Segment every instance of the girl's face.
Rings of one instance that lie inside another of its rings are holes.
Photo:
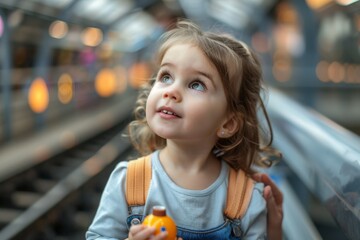
[[[168,49],[163,58],[160,65],[160,69],[157,75],[156,80],[147,100],[146,111],[146,115],[147,121],[151,129],[159,136],[166,139],[195,142],[212,141],[215,145],[221,126],[227,121],[227,104],[224,89],[218,72],[215,67],[198,47],[190,44],[176,44]]]

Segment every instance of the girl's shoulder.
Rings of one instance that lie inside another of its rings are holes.
[[[126,178],[127,171],[128,169],[130,164],[135,161],[141,159],[137,157],[131,157],[128,159],[123,160],[116,164],[116,165],[112,172],[112,175],[114,175],[119,178]]]
[[[125,160],[126,161],[122,161],[118,163],[117,163],[113,171],[113,175],[115,173],[119,174],[122,173],[126,173],[128,166],[128,164],[129,162]]]
[[[108,185],[109,187],[118,188],[120,184],[120,186],[124,185],[124,183],[126,180],[126,174],[128,166],[128,162],[126,161],[122,161],[118,163],[117,163],[113,170],[112,171],[108,180],[107,186]]]
[[[122,172],[124,171],[126,172],[128,168],[130,162],[132,162],[136,160],[138,160],[142,157],[133,156],[131,157],[130,157],[121,161],[116,164],[114,171],[118,171]]]

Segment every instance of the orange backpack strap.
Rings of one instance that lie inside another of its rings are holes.
[[[226,207],[224,213],[229,219],[238,219],[242,217],[245,213],[249,205],[252,194],[254,183],[254,181],[241,170],[236,171],[232,168],[230,169],[228,186]]]
[[[142,157],[135,160],[129,161],[127,170],[126,181],[126,200],[129,206],[141,206],[145,204],[150,184],[152,167],[151,169],[151,155],[148,156]],[[242,217],[247,210],[251,197],[253,189],[254,181],[249,177],[242,170],[236,171],[234,169],[230,168],[226,207],[224,213],[229,219],[238,219]]]
[[[137,206],[145,204],[150,184],[151,178],[151,155],[146,156],[128,162],[128,165],[126,177],[126,200],[129,206]]]

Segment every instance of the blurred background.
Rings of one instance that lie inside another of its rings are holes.
[[[229,33],[245,42],[255,50],[261,59],[266,87],[265,100],[275,132],[274,144],[285,156],[279,164],[267,171],[280,186],[285,196],[284,239],[360,239],[360,33],[360,1],[354,0],[121,0],[0,0],[0,239],[82,239],[94,215],[103,186],[115,164],[136,155],[127,140],[122,135],[126,125],[132,117],[132,108],[140,85],[154,74],[153,57],[157,40],[161,34],[171,28],[178,18],[189,18],[204,29]]]

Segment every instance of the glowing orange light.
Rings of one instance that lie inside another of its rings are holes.
[[[345,70],[342,64],[338,62],[335,61],[330,64],[328,68],[328,75],[331,80],[336,83],[338,83],[344,80],[345,76]]]
[[[116,90],[116,76],[115,71],[109,68],[103,68],[97,75],[95,81],[95,88],[98,94],[103,97],[108,97],[114,94]]]
[[[93,28],[89,27],[90,28],[86,28],[82,33],[82,40],[85,45],[93,47],[99,45],[103,39],[103,34],[101,30],[97,28]]]
[[[48,89],[44,80],[40,77],[37,77],[32,83],[29,89],[28,96],[28,103],[30,107],[33,112],[40,113],[44,112],[47,108],[49,103],[49,94]]]
[[[328,68],[329,64],[325,61],[321,61],[317,64],[316,69],[316,74],[319,80],[323,82],[325,82],[329,81],[328,72]]]
[[[132,65],[129,72],[130,83],[132,87],[133,87],[136,89],[138,88],[150,79],[151,73],[149,66],[145,63],[144,62],[140,62]]]
[[[282,2],[277,6],[276,11],[278,20],[283,23],[297,23],[298,21],[298,16],[296,11],[292,4],[291,4],[287,2]]]
[[[332,0],[306,0],[307,3],[309,7],[316,10],[321,8],[332,2]]]
[[[127,74],[126,69],[122,66],[118,65],[115,69],[117,77],[117,91],[118,93],[122,93],[126,90],[127,86]]]
[[[72,100],[73,96],[73,81],[70,75],[65,73],[61,75],[58,81],[58,98],[61,103],[65,104],[69,103]]]
[[[49,34],[54,38],[60,39],[64,37],[65,37],[68,31],[68,26],[65,22],[57,20],[52,23],[49,28]]]
[[[273,74],[276,80],[282,82],[286,82],[290,80],[292,69],[291,63],[288,61],[283,60],[279,60],[275,62],[273,66]]]
[[[288,56],[286,52],[283,52],[278,50],[274,53],[273,58],[273,65],[272,72],[275,79],[280,82],[285,82],[290,80],[292,73],[292,62],[290,57]]]
[[[99,57],[102,59],[107,59],[111,58],[113,53],[114,53],[113,50],[113,46],[109,43],[103,43],[101,46],[99,54]]]

